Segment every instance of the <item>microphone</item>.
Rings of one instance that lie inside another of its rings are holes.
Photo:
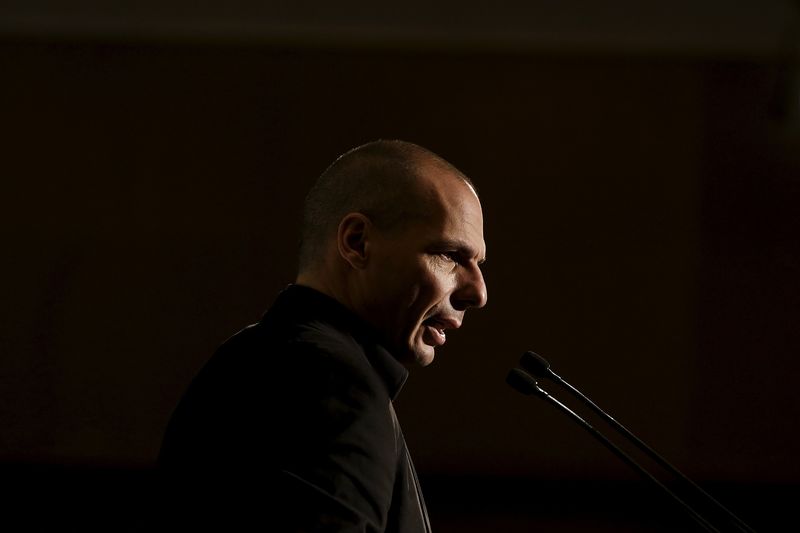
[[[605,420],[616,430],[652,459],[676,477],[691,487],[709,503],[724,515],[742,532],[755,533],[755,531],[698,485],[620,423],[613,418],[577,389],[551,370],[549,361],[542,356],[532,351],[527,351],[521,356],[520,363],[523,368],[532,374],[542,378],[550,379],[567,390]]]
[[[521,369],[516,368],[511,370],[507,376],[506,381],[512,388],[526,395],[535,395],[549,402],[565,413],[620,459],[657,486],[676,502],[706,531],[720,533],[715,527],[645,469],[626,453],[579,415],[564,404],[539,387],[537,380]]]
[[[538,386],[538,382],[526,372],[518,368],[514,368],[508,373],[506,380],[509,385],[517,391],[527,395],[535,394],[543,398],[550,396],[545,391]]]

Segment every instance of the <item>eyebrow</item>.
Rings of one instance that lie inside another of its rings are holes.
[[[471,258],[477,255],[474,249],[465,242],[458,240],[445,240],[436,244],[435,247],[448,248],[454,249],[461,254]],[[485,256],[476,262],[480,266],[486,262]]]

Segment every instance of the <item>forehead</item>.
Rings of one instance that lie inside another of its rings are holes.
[[[483,257],[485,253],[485,245],[483,235],[483,216],[480,202],[473,188],[459,176],[448,170],[436,169],[423,174],[422,180],[426,201],[429,205],[430,218],[423,224],[425,237],[431,241],[443,241],[457,243],[470,249],[471,255]]]

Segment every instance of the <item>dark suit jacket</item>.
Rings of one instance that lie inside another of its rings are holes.
[[[228,339],[196,377],[173,414],[165,436],[159,461],[166,478],[165,505],[170,530],[211,530],[230,531],[236,528],[252,531],[429,532],[429,524],[416,475],[391,403],[407,378],[407,372],[378,341],[371,329],[336,301],[310,288],[294,285],[284,290],[262,320]]]

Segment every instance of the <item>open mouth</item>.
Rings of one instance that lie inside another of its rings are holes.
[[[441,323],[435,319],[431,318],[423,322],[424,331],[423,334],[423,341],[427,344],[434,346],[442,346],[446,341],[446,332],[445,334],[446,325]]]

